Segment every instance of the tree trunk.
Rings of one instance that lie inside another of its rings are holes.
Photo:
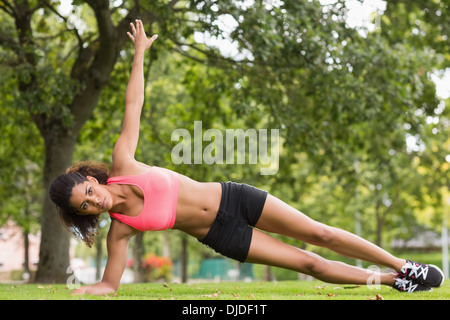
[[[274,276],[272,270],[273,269],[269,266],[267,265],[265,266],[264,267],[264,273],[263,277],[264,281],[272,281],[274,280]]]
[[[380,247],[382,247],[382,233],[384,225],[384,215],[382,211],[381,206],[382,204],[380,199],[379,201],[377,201],[375,210],[376,218],[376,239],[375,244]]]
[[[142,260],[144,253],[144,246],[143,242],[144,234],[145,233],[141,232],[134,237],[133,256],[133,269],[134,281],[135,283],[139,283],[144,282],[144,270],[142,266]]]
[[[170,236],[169,231],[165,230],[167,231],[163,231],[163,248],[162,246],[163,252],[162,256],[165,257],[170,257]]]
[[[45,160],[43,181],[45,193],[42,208],[41,224],[42,228],[38,269],[36,275],[36,282],[45,283],[63,283],[68,279],[67,269],[69,266],[69,239],[68,234],[62,225],[54,203],[50,199],[47,192],[51,182],[56,176],[64,172],[67,167],[71,164],[76,138],[67,134],[63,136],[60,134],[56,135],[44,137],[45,141],[46,160]]]
[[[24,247],[24,274],[26,274],[30,275],[29,260],[29,233],[26,229],[23,231]]]
[[[181,271],[180,270],[181,278],[181,282],[186,284],[187,280],[187,271],[188,257],[188,253],[187,246],[188,242],[187,235],[183,234],[182,233],[181,240],[181,246],[182,244],[181,253],[181,261],[180,265]]]
[[[97,235],[95,247],[96,245],[96,277],[95,277],[97,281],[100,281],[102,277],[102,270],[103,250],[103,240],[104,238],[102,233],[101,233],[98,236]]]
[[[31,216],[30,209],[31,201],[30,192],[27,190],[25,195],[25,208],[24,212],[25,222],[25,226],[21,227],[23,228],[24,250],[24,275],[28,276],[27,280],[29,280],[30,273],[29,256],[29,246],[30,214]],[[27,178],[25,184],[25,185],[28,190],[28,186],[32,187],[31,186],[31,183],[28,182],[30,182]]]

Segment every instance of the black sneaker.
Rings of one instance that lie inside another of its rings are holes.
[[[408,292],[408,293],[424,291],[433,291],[433,289],[427,286],[406,278],[405,276],[401,275],[399,275],[395,280],[395,282],[393,286],[393,288],[401,292]]]
[[[413,280],[418,283],[430,287],[437,287],[441,286],[444,280],[444,275],[440,268],[434,265],[429,265],[418,263],[413,261],[407,260],[406,264],[402,268],[400,274],[404,276],[408,279]]]

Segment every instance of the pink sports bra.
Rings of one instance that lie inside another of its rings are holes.
[[[107,180],[107,184],[124,184],[137,186],[141,189],[144,196],[144,208],[138,216],[133,217],[108,211],[111,217],[132,227],[140,231],[153,231],[164,230],[172,228],[175,222],[177,205],[179,178],[178,174],[170,170],[158,167],[151,167],[149,171],[140,175],[129,175],[112,177]]]

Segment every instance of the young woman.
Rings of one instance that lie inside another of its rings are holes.
[[[141,110],[144,102],[144,85],[143,68],[144,54],[158,36],[147,38],[141,20],[136,20],[135,25],[131,24],[132,34],[128,33],[135,46],[133,65],[126,93],[126,103],[122,131],[113,149],[113,160],[110,172],[105,166],[88,163],[81,163],[68,169],[66,173],[55,179],[50,188],[50,196],[57,206],[63,222],[70,231],[91,247],[94,240],[98,220],[101,213],[108,211],[112,219],[107,238],[108,259],[102,281],[94,285],[81,287],[73,294],[92,294],[101,295],[116,292],[126,265],[129,239],[141,231],[179,229],[195,237],[201,242],[226,256],[242,262],[250,262],[286,268],[310,275],[325,282],[353,284],[369,284],[378,279],[379,284],[391,286],[401,291],[427,291],[442,284],[443,276],[439,268],[404,260],[393,256],[384,250],[353,234],[315,221],[285,203],[261,190],[244,184],[228,183],[201,183],[169,170],[140,163],[134,157],[138,142]],[[397,273],[380,273],[325,259],[317,255],[286,244],[266,234],[258,229],[292,237],[316,245],[325,247],[344,255],[392,268]]]

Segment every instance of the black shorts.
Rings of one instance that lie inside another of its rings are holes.
[[[252,237],[252,227],[255,226],[261,215],[265,202],[267,196],[267,192],[245,184],[240,184],[232,182],[221,182],[222,188],[222,195],[219,209],[217,216],[205,238],[198,241],[210,247],[219,253],[230,258],[243,262],[247,259]]]

